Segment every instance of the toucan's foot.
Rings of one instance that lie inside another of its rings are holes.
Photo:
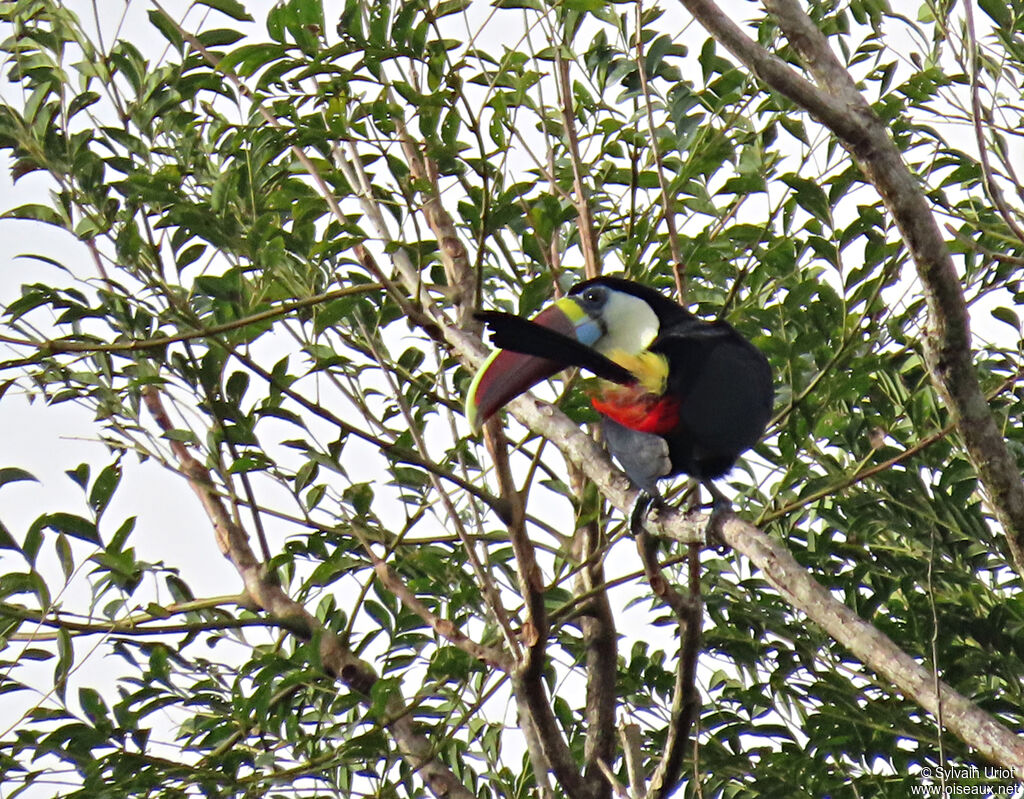
[[[630,533],[635,537],[645,531],[644,523],[648,514],[652,508],[657,508],[663,505],[662,499],[658,496],[653,495],[647,491],[642,489],[638,494],[629,516],[629,525]]]
[[[705,528],[705,540],[708,544],[724,550],[727,546],[721,534],[721,526],[729,515],[733,512],[732,502],[715,486],[709,481],[705,481],[703,485],[711,495],[712,499],[711,513]]]

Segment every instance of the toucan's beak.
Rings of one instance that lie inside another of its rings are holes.
[[[471,384],[466,401],[466,415],[474,431],[478,432],[485,421],[507,403],[543,380],[552,376],[569,365],[565,359],[559,360],[515,352],[510,349],[497,349],[482,365]],[[587,315],[573,298],[562,298],[536,315],[529,323],[519,320],[525,328],[520,332],[529,337],[529,328],[542,328],[589,345],[599,336],[598,324]],[[496,346],[505,346],[507,342],[496,340]],[[511,347],[520,342],[508,342]]]

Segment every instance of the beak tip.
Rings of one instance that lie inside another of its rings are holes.
[[[479,435],[486,419],[489,414],[480,415],[480,384],[499,352],[495,350],[485,361],[476,372],[467,392],[464,410],[466,418],[470,426],[472,434]]]
[[[472,434],[477,436],[482,431],[483,421],[479,416],[477,410],[476,403],[471,400],[466,403],[464,411]]]

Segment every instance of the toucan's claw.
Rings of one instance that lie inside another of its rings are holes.
[[[644,523],[649,512],[653,508],[659,507],[663,505],[663,501],[660,497],[653,495],[646,490],[641,489],[634,503],[629,516],[629,525],[630,533],[635,537],[646,530]]]
[[[733,512],[733,503],[708,480],[702,483],[712,496],[711,512],[704,529],[704,539],[707,544],[721,548],[727,546],[721,534],[721,526]],[[646,530],[646,522],[649,512],[665,506],[664,500],[659,496],[653,494],[642,488],[637,496],[629,515],[629,531],[635,537]]]
[[[705,529],[705,540],[707,544],[722,548],[728,547],[721,534],[721,526],[733,511],[733,505],[730,499],[723,494],[711,481],[703,481],[703,485],[712,496],[712,502],[711,511]]]

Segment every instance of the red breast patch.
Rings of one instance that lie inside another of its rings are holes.
[[[669,396],[660,396],[651,394],[635,383],[631,386],[608,386],[598,394],[591,395],[592,406],[600,413],[628,428],[642,432],[664,435],[675,429],[679,421],[679,399]]]

